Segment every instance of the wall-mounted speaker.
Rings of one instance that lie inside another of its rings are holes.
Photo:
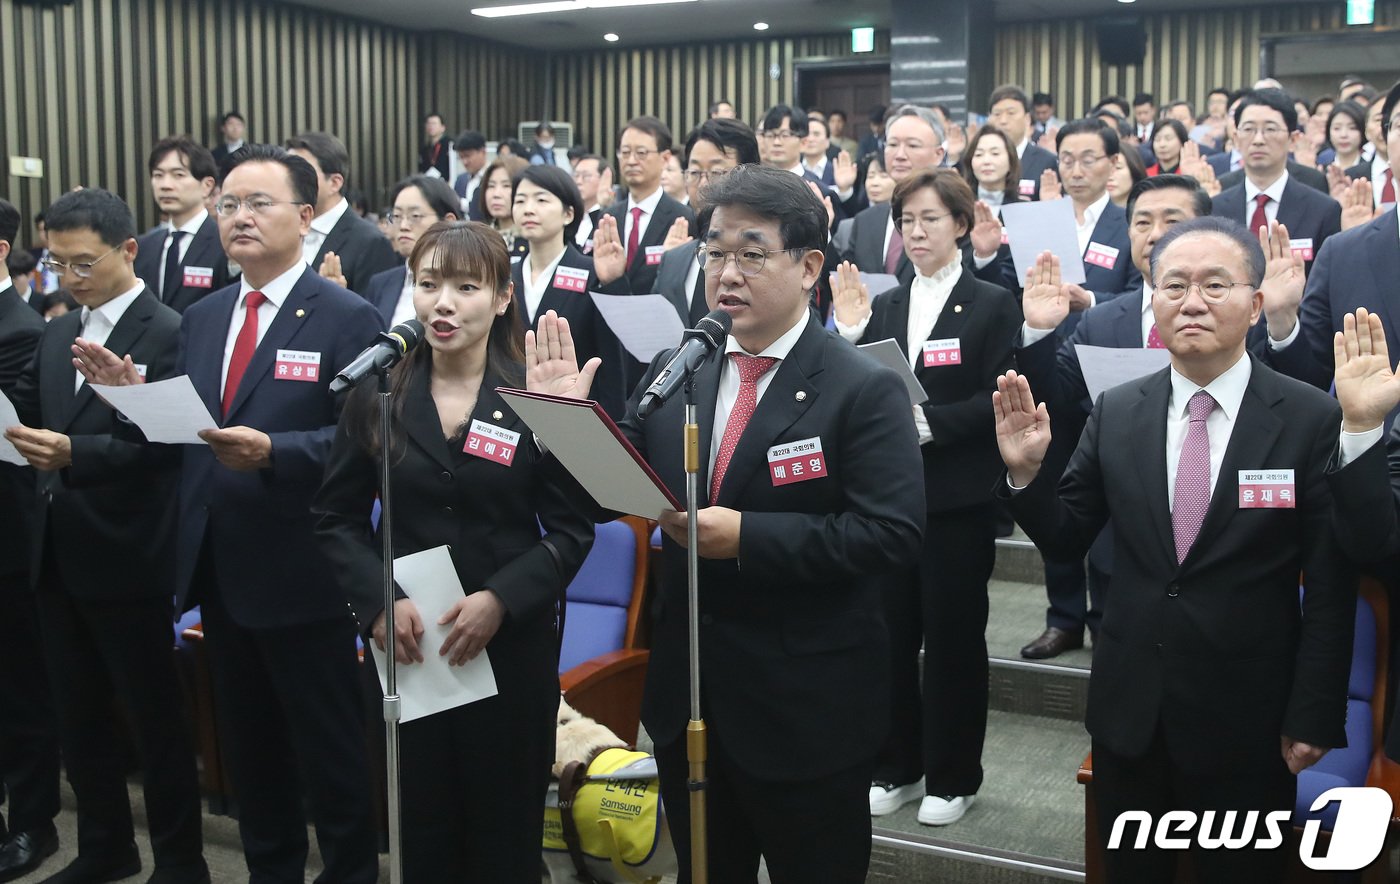
[[[1109,65],[1138,65],[1144,62],[1146,43],[1146,32],[1141,18],[1133,16],[1103,18],[1095,25],[1099,52],[1102,62]]]

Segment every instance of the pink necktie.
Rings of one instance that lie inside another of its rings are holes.
[[[627,247],[627,267],[631,267],[639,246],[639,238],[640,222],[643,212],[642,207],[634,207],[630,210],[632,217],[632,222],[631,229],[628,235]]]
[[[728,417],[724,435],[717,453],[710,486],[710,503],[717,500],[722,481],[733,454],[747,424],[757,405],[757,380],[779,360],[771,357],[756,357],[738,353],[730,353],[739,372],[740,384],[738,395]]]
[[[901,231],[896,227],[891,233],[889,244],[885,258],[885,272],[892,275],[896,273],[900,258],[903,254],[903,241]]]
[[[1178,563],[1183,562],[1197,537],[1205,517],[1210,502],[1210,449],[1206,421],[1218,404],[1204,389],[1195,393],[1188,402],[1189,426],[1178,462],[1173,499],[1172,521]]]
[[[1272,199],[1266,194],[1261,193],[1256,196],[1256,206],[1250,224],[1250,229],[1253,236],[1257,240],[1260,229],[1267,227],[1267,217],[1265,211],[1265,205]]]
[[[1161,338],[1155,323],[1150,330],[1147,338],[1146,345],[1147,349],[1164,349],[1165,345]]]

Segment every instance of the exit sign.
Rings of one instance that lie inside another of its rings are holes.
[[[872,52],[874,49],[874,27],[862,27],[851,29],[852,53],[859,53]]]
[[[1375,0],[1346,0],[1346,25],[1373,25],[1375,20]]]

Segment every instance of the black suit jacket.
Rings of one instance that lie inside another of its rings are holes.
[[[656,288],[673,304],[684,326],[690,329],[709,312],[705,297],[704,272],[697,273],[695,287],[688,290],[686,284],[690,269],[696,263],[696,242],[691,242],[673,248],[665,253],[657,275]]]
[[[849,237],[845,238],[846,246],[844,252],[829,247],[823,277],[827,279],[841,261],[849,261],[862,271],[869,273],[885,273],[885,237],[892,209],[890,203],[882,203],[863,210],[851,220]],[[1003,246],[994,260],[983,268],[977,270],[970,242],[965,240],[962,245],[965,269],[985,281],[1008,288],[1015,285],[1015,274],[1008,247]],[[916,271],[907,254],[901,253],[896,264],[895,275],[901,285],[907,287],[912,284]]]
[[[1046,169],[1058,171],[1058,159],[1056,154],[1034,143],[1029,143],[1020,159],[1020,182],[1033,181],[1033,193],[1025,196],[1029,199],[1039,200],[1040,184],[1040,177]]]
[[[352,209],[347,208],[322,243],[311,265],[314,272],[319,269],[327,252],[333,252],[339,256],[347,288],[362,295],[366,294],[370,278],[375,274],[401,263],[402,259],[394,252],[391,244],[373,224],[357,215]]]
[[[0,463],[0,576],[22,575],[28,572],[31,514],[34,489],[34,471],[29,467]],[[0,392],[11,397],[23,370],[31,361],[46,326],[38,314],[28,308],[11,287],[0,292]],[[0,587],[9,583],[0,580]]]
[[[1330,195],[1330,191],[1325,174],[1310,166],[1299,164],[1290,159],[1287,161],[1286,168],[1290,177],[1313,189]],[[1217,175],[1222,191],[1227,190],[1243,183],[1245,176],[1244,168],[1240,168],[1220,176],[1217,169]],[[1229,154],[1225,153],[1227,163]]]
[[[387,329],[392,323],[392,316],[400,298],[407,275],[406,264],[379,272],[371,277],[364,294],[365,299],[373,305],[380,314],[383,324]]]
[[[1132,259],[1126,212],[1110,200],[1099,217],[1090,237],[1090,245],[1098,244],[1116,249],[1117,253],[1113,266],[1108,268],[1085,262],[1085,289],[1094,292],[1097,303],[1116,297],[1119,293],[1140,288],[1142,283],[1141,274]]]
[[[169,600],[173,594],[171,560],[178,464],[176,448],[144,445],[115,434],[116,415],[85,382],[75,393],[71,347],[82,326],[82,311],[73,311],[48,324],[33,358],[14,389],[14,403],[23,424],[69,435],[73,461],[67,469],[38,472],[30,563],[31,580],[37,580],[46,544],[52,547],[63,587],[77,598],[116,599],[158,596]],[[149,287],[130,304],[107,339],[106,348],[143,366],[148,381],[174,377],[180,315],[161,304]]]
[[[1277,221],[1285,225],[1292,240],[1311,239],[1314,259],[1305,261],[1305,272],[1310,273],[1316,257],[1327,238],[1340,231],[1341,205],[1324,192],[1320,194],[1294,177],[1291,172],[1278,205]],[[1234,186],[1221,191],[1212,201],[1212,214],[1228,218],[1244,224],[1254,209],[1246,207],[1245,185],[1242,181]]]
[[[925,510],[922,485],[908,481],[921,468],[906,390],[897,377],[809,318],[798,343],[778,368],[734,452],[717,500],[708,500],[710,447],[722,355],[716,351],[695,377],[700,429],[701,507],[715,504],[743,511],[739,559],[700,560],[701,662],[706,718],[721,733],[734,763],[752,774],[779,781],[814,779],[875,755],[883,743],[888,719],[890,648],[880,600],[890,577],[915,564],[920,549]],[[682,737],[688,720],[685,552],[667,537],[663,544],[660,593],[642,714],[648,733],[663,747]],[[634,394],[621,428],[675,495],[684,496],[683,402],[675,396],[642,423],[634,416],[641,390]],[[827,476],[774,486],[765,455],[775,444],[820,439]],[[649,365],[648,383],[672,355],[664,351]]]
[[[436,169],[444,181],[449,181],[452,144],[445,134],[435,141],[425,144],[420,150],[419,174],[425,174],[431,169]]]
[[[181,272],[175,287],[169,292],[160,293],[161,301],[179,313],[204,296],[229,284],[228,263],[220,241],[216,219],[210,214],[193,237],[180,266]],[[135,263],[135,273],[155,292],[159,292],[162,283],[164,272],[161,256],[169,230],[159,229],[143,235],[138,241],[138,252]],[[188,267],[202,268],[212,271],[208,284],[186,285],[184,271]]]
[[[638,248],[633,261],[625,273],[632,293],[638,294],[655,293],[656,276],[660,265],[660,259],[653,264],[647,262],[646,248],[662,246],[670,228],[677,218],[684,217],[689,222],[691,230],[695,232],[695,214],[690,208],[662,193],[644,234],[640,237]],[[628,210],[628,200],[625,195],[623,199],[616,201],[605,211],[617,221],[619,235],[625,247],[627,242],[626,225]]]
[[[1166,479],[1166,422],[1171,386],[1168,369],[1108,391],[1099,400],[1057,490],[1053,475],[1038,478],[1022,492],[1011,496],[1004,478],[998,481],[998,495],[1008,499],[1016,519],[1049,559],[1077,561],[1107,522],[1115,536],[1113,592],[1096,643],[1086,724],[1094,739],[1122,756],[1141,756],[1160,727],[1174,763],[1195,776],[1276,767],[1282,735],[1323,747],[1346,746],[1345,720],[1356,592],[1355,578],[1337,547],[1332,524],[1332,499],[1325,473],[1337,447],[1340,413],[1337,403],[1321,392],[1280,375],[1255,360],[1199,537],[1183,562],[1176,561]],[[1241,509],[1238,505],[1238,472],[1250,469],[1293,470],[1297,508]],[[1306,574],[1306,591],[1299,605],[1299,572]]]
[[[999,375],[1015,367],[1012,352],[1013,334],[1023,321],[1020,308],[1009,291],[962,272],[932,328],[927,340],[958,339],[960,347],[960,364],[925,368],[921,357],[914,363],[916,376],[929,398],[921,406],[934,440],[921,446],[927,512],[944,512],[989,502],[991,484],[1003,467],[997,447],[991,395]],[[903,285],[872,301],[872,316],[860,341],[864,344],[892,338],[907,352],[911,288]]]

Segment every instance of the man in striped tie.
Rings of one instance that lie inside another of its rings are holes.
[[[1170,811],[1235,812],[1233,835],[1248,835],[1246,849],[1192,850],[1201,880],[1282,881],[1286,852],[1252,846],[1266,837],[1265,816],[1294,808],[1297,773],[1346,742],[1345,725],[1356,585],[1334,538],[1328,473],[1363,453],[1369,438],[1341,431],[1341,409],[1325,393],[1271,371],[1246,351],[1245,336],[1263,309],[1265,258],[1257,240],[1235,220],[1210,217],[1176,224],[1152,251],[1153,314],[1171,366],[1101,396],[1062,477],[1041,469],[1051,437],[1050,417],[1023,377],[1008,372],[995,395],[998,441],[1009,473],[997,492],[1048,559],[1080,558],[1105,523],[1114,525],[1114,578],[1096,648],[1086,725],[1092,737],[1099,834],[1106,842],[1124,811],[1146,811],[1155,820]],[[1174,881],[1175,852],[1126,840],[1106,855],[1110,881]],[[1300,606],[1299,573],[1307,575]]]

